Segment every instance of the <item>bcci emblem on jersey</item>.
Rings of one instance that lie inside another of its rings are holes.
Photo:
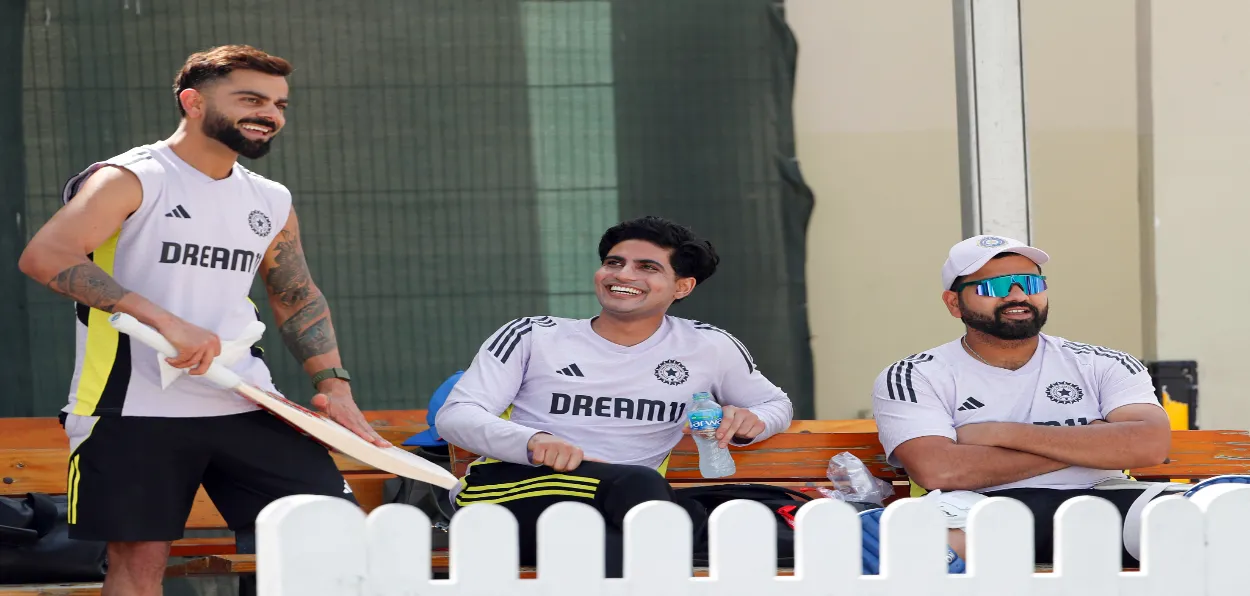
[[[660,381],[673,386],[679,385],[685,382],[689,376],[688,370],[681,362],[670,359],[659,364],[655,370],[655,375]]]
[[[266,214],[258,210],[252,210],[248,217],[249,224],[253,232],[262,237],[267,237],[271,231],[271,224],[270,220]]]
[[[1045,391],[1047,396],[1052,402],[1067,405],[1073,404],[1079,402],[1083,396],[1083,390],[1078,386],[1069,382],[1061,381],[1050,384]]]

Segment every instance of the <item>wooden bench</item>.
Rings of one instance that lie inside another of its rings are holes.
[[[0,418],[0,496],[21,497],[31,491],[63,496],[66,492],[68,442],[64,430],[55,417]],[[234,536],[220,537],[190,537],[175,541],[171,548],[171,557],[192,557],[189,562],[169,566],[166,576],[173,577],[212,574],[234,574],[254,572],[254,556],[237,555]],[[393,477],[336,452],[333,457],[363,509],[369,511],[382,504],[385,481]],[[426,428],[426,410],[382,410],[363,412],[373,427],[386,439],[397,444]],[[226,523],[201,486],[185,526],[186,530],[227,530]],[[53,594],[60,595],[99,594],[98,584],[67,584],[62,586],[24,586],[0,585],[0,596],[12,594]],[[214,557],[236,558],[239,564],[220,573]]]
[[[733,450],[737,473],[730,477],[710,481],[701,476],[698,466],[698,452],[692,438],[684,436],[670,456],[665,477],[676,488],[725,483],[755,483],[786,487],[821,498],[818,488],[832,486],[826,475],[829,459],[844,451],[853,454],[866,464],[874,476],[892,482],[896,493],[887,503],[910,494],[910,482],[903,470],[888,464],[873,421],[869,420],[795,421],[787,430],[757,445]],[[1250,474],[1250,431],[1199,431],[1175,430],[1168,463],[1130,471],[1134,479],[1150,481],[1195,481],[1223,474]],[[477,455],[452,447],[453,472],[461,477]],[[536,577],[536,568],[523,567],[520,571],[522,577]],[[696,567],[693,575],[707,577],[708,568]],[[793,569],[778,568],[778,575],[793,575]],[[445,566],[448,562],[437,556],[434,564]]]
[[[816,488],[831,486],[825,475],[829,458],[846,450],[864,461],[875,476],[895,483],[896,498],[908,495],[908,479],[902,470],[887,464],[872,420],[848,421],[795,421],[789,429],[761,444],[735,450],[737,474],[714,482],[747,482],[784,486],[819,496]],[[1133,477],[1144,480],[1203,479],[1222,474],[1250,473],[1250,433],[1243,431],[1179,431],[1174,431],[1171,454],[1168,463],[1132,471]],[[255,556],[223,553],[203,556],[171,569],[172,575],[225,574],[252,573],[255,569]],[[691,437],[684,437],[673,451],[665,477],[675,486],[694,486],[712,483],[699,475],[697,450]],[[460,476],[477,456],[464,450],[452,447],[453,469]],[[446,573],[449,568],[447,552],[434,552],[431,563],[433,573]],[[521,577],[535,577],[535,568],[521,568]],[[707,576],[707,568],[696,568],[695,576]],[[780,569],[780,575],[793,574],[792,569]],[[0,589],[0,596],[9,594]]]
[[[867,464],[875,476],[893,482],[896,498],[908,496],[910,489],[907,477],[901,469],[886,464],[883,449],[877,437],[875,423],[870,420],[834,421],[795,421],[787,431],[771,438],[762,444],[735,450],[736,475],[713,482],[749,482],[787,487],[819,497],[818,488],[831,486],[825,472],[830,458],[844,450],[854,454]],[[1243,431],[1173,431],[1173,445],[1168,463],[1132,471],[1135,478],[1146,480],[1203,479],[1222,474],[1250,473],[1250,433]],[[665,477],[676,487],[713,484],[699,475],[697,449],[690,437],[683,437],[672,453]],[[206,557],[194,562],[197,572],[236,573],[254,570],[255,557],[239,555]],[[453,472],[461,476],[477,455],[452,446]],[[449,568],[447,552],[433,552],[431,566],[434,573],[446,573]],[[536,577],[535,568],[521,568],[521,577]],[[708,568],[695,568],[695,576],[707,576]],[[778,569],[781,575],[793,574],[793,569]]]

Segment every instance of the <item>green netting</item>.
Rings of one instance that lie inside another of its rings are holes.
[[[21,61],[0,69],[0,134],[0,174],[7,189],[0,218],[11,212],[20,223],[0,241],[0,302],[21,316],[0,323],[3,374],[19,383],[0,415],[50,415],[64,403],[73,361],[72,304],[22,277],[13,265],[26,239],[58,208],[61,184],[91,162],[167,136],[178,125],[170,82],[188,53],[223,43],[250,43],[294,62],[288,125],[270,156],[244,164],[292,189],[313,274],[330,301],[346,366],[353,372],[356,396],[365,408],[423,408],[429,393],[449,374],[467,366],[480,342],[502,322],[532,313],[579,317],[597,312],[590,279],[597,264],[596,241],[605,228],[623,218],[649,213],[675,218],[709,237],[724,254],[719,275],[673,312],[728,328],[749,346],[763,371],[792,393],[801,415],[811,416],[812,381],[802,272],[804,236],[811,201],[794,166],[789,106],[794,49],[774,1],[752,0],[517,1],[513,0],[182,0],[30,0],[4,3],[0,48],[20,50]],[[307,378],[279,341],[259,281],[252,294],[270,328],[264,344],[279,386],[297,398],[308,398]]]

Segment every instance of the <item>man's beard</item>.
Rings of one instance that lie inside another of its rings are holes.
[[[221,113],[209,108],[203,123],[203,131],[205,135],[222,143],[238,154],[250,159],[258,159],[266,155],[271,148],[272,136],[262,141],[254,141],[244,136],[237,126],[246,123],[253,123],[273,128],[273,123],[262,119],[254,118],[244,118],[237,123],[232,123]]]
[[[971,328],[1002,340],[1022,340],[1031,338],[1039,334],[1046,322],[1048,314],[1048,307],[1044,310],[1040,311],[1029,303],[1011,303],[1005,304],[996,309],[993,317],[984,316],[967,309],[961,297],[960,302],[962,316],[961,320]],[[1003,320],[1003,312],[1012,308],[1026,308],[1032,313],[1033,317],[1027,320]]]

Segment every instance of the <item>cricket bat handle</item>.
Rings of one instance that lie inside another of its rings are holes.
[[[162,335],[156,330],[139,321],[132,316],[124,313],[114,313],[109,318],[109,322],[116,330],[142,342],[166,357],[172,358],[178,356],[178,350]],[[238,374],[226,367],[215,361],[203,375],[204,378],[225,389],[233,389],[242,381]]]

